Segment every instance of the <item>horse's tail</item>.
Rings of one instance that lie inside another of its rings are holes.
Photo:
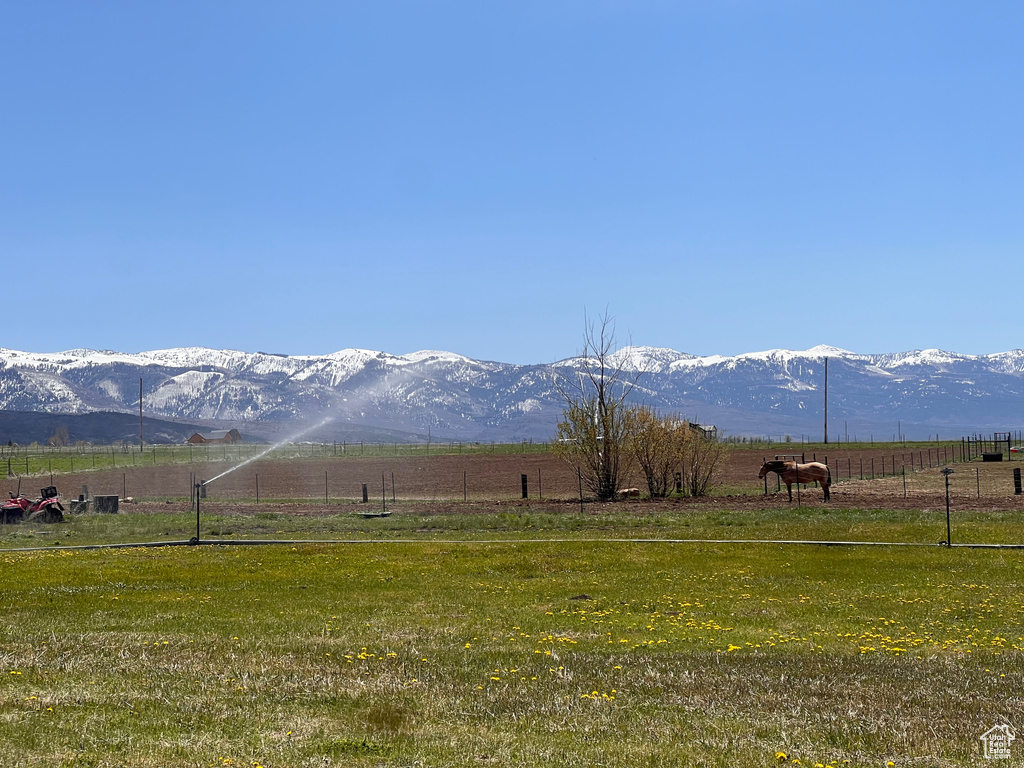
[[[830,486],[832,483],[831,472],[829,467],[826,463],[827,476],[827,480]]]

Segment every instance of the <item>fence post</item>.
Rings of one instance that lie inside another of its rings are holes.
[[[528,498],[528,478],[527,474],[521,474],[522,496],[523,500]]]

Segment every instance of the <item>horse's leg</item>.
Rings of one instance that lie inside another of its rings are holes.
[[[789,501],[792,502],[792,484],[790,481],[786,481],[787,489],[789,497]]]
[[[828,502],[830,499],[830,485],[823,480],[821,484],[823,489],[824,495],[824,501]]]

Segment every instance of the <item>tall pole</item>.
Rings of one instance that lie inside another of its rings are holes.
[[[825,366],[824,401],[824,443],[828,445],[828,357],[825,357]]]
[[[196,523],[196,532],[193,543],[198,544],[200,540],[200,497],[203,483],[200,481],[195,483],[195,501]]]
[[[955,471],[947,467],[941,470],[945,480],[946,524],[947,531],[946,544],[947,547],[951,547],[951,527],[950,512],[949,489],[949,475]]]
[[[144,448],[143,433],[143,380],[141,376],[139,390],[140,394],[139,399],[140,435],[140,452],[141,454]]]

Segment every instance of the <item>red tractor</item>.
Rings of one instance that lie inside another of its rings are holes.
[[[55,486],[48,486],[40,490],[40,497],[33,501],[20,494],[9,493],[10,497],[0,508],[0,519],[3,523],[16,522],[23,520],[35,520],[46,523],[62,522],[64,509],[60,502],[59,494]]]

